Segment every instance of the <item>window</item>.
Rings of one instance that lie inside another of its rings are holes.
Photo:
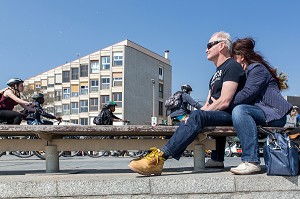
[[[70,97],[70,88],[63,88],[63,99],[69,99]]]
[[[71,118],[70,123],[74,124],[78,124],[78,120],[76,119],[72,119]]]
[[[163,80],[163,68],[161,67],[159,67],[159,79],[162,80]]]
[[[70,82],[70,71],[63,71],[62,74],[62,82]]]
[[[53,88],[54,86],[54,77],[48,77],[48,88]]]
[[[53,100],[54,98],[54,92],[48,92],[47,95],[48,95],[47,98],[49,100]]]
[[[62,115],[62,106],[61,105],[57,105],[56,107],[55,105],[55,115],[60,116]]]
[[[122,93],[121,92],[117,92],[112,94],[113,96],[113,101],[116,102],[116,103],[118,107],[122,107]]]
[[[55,101],[61,101],[62,97],[62,91],[60,90],[56,90],[55,93]]]
[[[105,107],[104,106],[107,102],[108,100],[109,102],[109,96],[107,95],[102,95],[101,98],[101,107]]]
[[[54,114],[54,107],[48,107],[46,108],[47,112],[47,113],[52,114]]]
[[[63,114],[64,115],[70,115],[70,104],[62,104]]]
[[[86,82],[82,82],[80,86],[80,95],[87,95],[88,93],[88,83]]]
[[[91,83],[90,88],[90,92],[98,92],[99,84],[99,83],[98,79],[93,79],[95,80],[91,80],[90,85]]]
[[[159,98],[163,98],[163,84],[159,83]]]
[[[99,73],[99,67],[100,69],[99,62],[100,61],[91,61],[90,64],[90,73]]]
[[[118,86],[122,86],[122,78],[113,78],[113,85],[114,87]]]
[[[104,90],[111,88],[110,87],[110,78],[108,77],[102,77],[101,80],[101,89]]]
[[[72,74],[71,79],[74,80],[78,80],[79,78],[79,74],[78,76],[79,70],[79,68],[72,68],[71,71],[71,76]]]
[[[101,69],[104,70],[109,70],[110,68],[110,57],[108,56],[105,56],[101,57],[101,67],[102,65]]]
[[[71,102],[71,114],[78,114],[78,110],[79,110],[78,106],[78,102]]]
[[[80,121],[80,125],[88,125],[88,118],[81,118],[79,119]]]
[[[88,65],[86,64],[82,65],[84,64],[80,65],[80,77],[88,77]]]
[[[74,97],[78,97],[79,95],[79,86],[77,85],[71,85],[71,96]]]
[[[90,98],[90,111],[98,111],[98,98]]]
[[[80,112],[88,112],[88,100],[80,100]]]
[[[162,116],[163,116],[163,109],[164,103],[160,101],[159,102],[159,115]]]
[[[55,74],[55,85],[61,85],[62,81],[62,74]]]
[[[112,74],[113,80],[113,85],[114,87],[121,86],[122,86],[122,73],[114,73]]]
[[[42,79],[41,82],[41,88],[42,90],[46,90],[47,88],[47,86],[48,82],[47,84],[48,80],[46,79]]]
[[[121,52],[114,52],[113,55],[113,66],[122,66],[123,64],[123,53]]]
[[[41,84],[37,83],[35,85],[35,89],[40,89],[41,88]]]

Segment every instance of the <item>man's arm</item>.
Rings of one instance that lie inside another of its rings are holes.
[[[209,90],[207,98],[205,103],[202,107],[201,110],[207,110],[207,108],[208,108],[210,104],[209,105],[209,100],[211,96],[211,90]]]
[[[113,114],[112,113],[113,121],[119,122],[123,121],[121,122],[125,122],[126,121],[118,117]]]
[[[225,82],[224,82],[222,87],[221,96],[216,100],[212,99],[213,101],[213,103],[209,105],[206,109],[208,111],[219,110],[223,110],[229,107],[231,100],[232,100],[235,93],[238,87],[238,83],[236,82],[231,81],[227,81]]]

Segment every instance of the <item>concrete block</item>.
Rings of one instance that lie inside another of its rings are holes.
[[[0,184],[0,198],[5,198],[14,197],[18,198],[25,197],[42,197],[53,196],[57,196],[56,187],[56,183],[53,181],[26,181],[22,180],[24,181],[11,181],[5,182],[1,181]]]
[[[253,192],[260,191],[267,191],[265,190],[274,191],[295,190],[300,190],[299,183],[299,177],[297,176],[291,177],[277,176],[257,175],[253,175],[251,176],[241,176],[235,177],[236,191],[238,192],[249,191]]]
[[[237,193],[234,195],[233,195],[232,199],[254,199],[252,198],[259,199],[286,199],[291,198],[289,199],[295,198],[293,199],[300,198],[300,191],[274,191],[272,192],[258,192],[242,193]]]
[[[59,196],[83,196],[87,195],[92,196],[98,195],[99,196],[108,195],[112,195],[125,194],[123,195],[132,194],[149,194],[150,192],[149,180],[147,178],[141,179],[104,179],[98,178],[100,179],[88,179],[84,180],[80,179],[76,180],[77,179],[69,180],[59,180],[57,183],[57,188]]]
[[[189,195],[188,199],[231,199],[233,194],[233,193],[228,194],[226,193],[223,193],[219,194],[201,194],[193,195]]]
[[[163,195],[165,196],[161,195],[135,195],[131,197],[133,198],[131,199],[189,199],[189,196],[187,195]]]
[[[150,179],[151,193],[152,194],[172,195],[175,194],[185,194],[208,193],[225,193],[223,192],[229,193],[235,191],[234,178],[232,177],[199,177],[201,176],[196,177],[191,175],[191,176],[182,177],[178,176],[174,178],[175,177],[166,177],[156,178]]]

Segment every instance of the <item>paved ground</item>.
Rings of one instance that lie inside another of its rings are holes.
[[[82,157],[64,157],[60,159],[60,173],[50,174],[45,173],[45,161],[34,157],[23,159],[10,155],[0,156],[0,198],[42,198],[52,199],[57,198],[80,199],[111,198],[134,199],[146,198],[145,199],[157,198],[164,199],[168,198],[181,199],[222,199],[251,199],[255,198],[270,199],[277,198],[281,199],[290,198],[300,198],[300,178],[297,176],[293,177],[279,176],[268,176],[264,173],[255,175],[245,176],[234,175],[229,172],[230,166],[237,166],[240,162],[240,158],[225,158],[225,170],[221,171],[212,171],[203,173],[193,172],[193,158],[183,158],[179,161],[171,159],[166,162],[162,176],[144,177],[134,173],[128,169],[127,165],[132,158],[128,157],[102,157],[98,158]]]
[[[72,173],[95,173],[99,174],[103,173],[107,174],[112,173],[131,173],[127,166],[132,158],[130,157],[107,157],[93,158],[86,156],[77,156],[75,157],[60,157],[60,168],[61,172]],[[45,161],[38,158],[34,156],[29,158],[21,158],[11,155],[5,155],[0,158],[0,175],[21,175],[33,173],[45,173]],[[171,159],[166,162],[164,167],[166,171],[193,171],[193,157],[184,157],[179,161]],[[240,158],[225,158],[225,165],[228,169],[232,166],[237,166],[240,162]]]

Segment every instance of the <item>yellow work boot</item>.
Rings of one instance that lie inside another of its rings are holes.
[[[131,161],[129,165],[128,165],[131,170],[142,175],[150,176],[151,175],[161,175],[165,159],[162,157],[164,153],[158,149],[154,147],[150,149],[151,153],[148,154],[144,157],[139,159],[135,159]]]

